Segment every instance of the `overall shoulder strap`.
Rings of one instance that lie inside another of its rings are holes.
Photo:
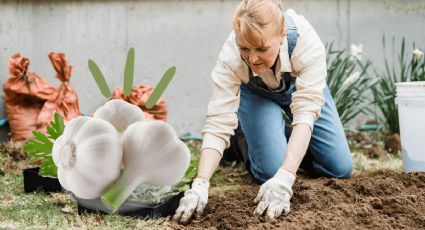
[[[291,58],[292,54],[297,42],[298,34],[298,29],[292,17],[291,17],[285,12],[282,14],[284,15],[287,37],[288,46],[288,50],[289,58]]]

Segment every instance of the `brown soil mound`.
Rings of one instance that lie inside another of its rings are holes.
[[[189,225],[185,226],[172,222],[170,227],[176,229],[198,229],[202,228],[223,229],[425,229],[425,173],[402,174],[391,172],[379,172],[366,175],[356,176],[346,180],[321,178],[317,179],[298,179],[294,186],[294,195],[292,199],[292,209],[289,215],[279,217],[276,223],[270,223],[265,221],[264,217],[257,217],[252,214],[256,206],[253,201],[260,186],[250,183],[242,185],[239,192],[228,193],[223,196],[212,195],[201,219],[193,220]]]

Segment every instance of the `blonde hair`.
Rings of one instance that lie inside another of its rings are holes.
[[[245,39],[244,41],[250,43],[248,44],[264,45],[263,37],[264,33],[264,29],[273,26],[277,25],[276,30],[276,35],[284,35],[284,18],[282,15],[282,5],[281,0],[243,0],[237,7],[233,19],[233,28],[236,34]]]

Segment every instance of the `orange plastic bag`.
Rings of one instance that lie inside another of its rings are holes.
[[[57,88],[52,85],[41,77],[34,73],[27,70],[30,63],[29,59],[21,56],[21,54],[16,54],[11,57],[9,64],[10,77],[3,87],[4,93],[4,102],[8,118],[13,139],[18,140],[22,140],[32,136],[32,131],[38,129],[36,130],[44,131],[46,127],[40,126],[38,123],[38,116],[46,102],[56,97],[58,91]]]
[[[46,102],[38,117],[38,124],[43,127],[46,127],[53,118],[55,112],[59,113],[66,122],[80,115],[80,110],[79,108],[78,97],[75,89],[69,82],[73,69],[73,66],[68,65],[67,60],[64,53],[57,53],[51,52],[48,56],[52,63],[54,68],[57,73],[56,77],[62,82],[58,89],[57,96]]]
[[[131,92],[129,96],[125,96],[122,88],[119,88],[114,91],[110,99],[122,99],[128,102],[138,106],[144,111],[145,117],[148,120],[160,120],[167,121],[167,115],[168,111],[166,103],[161,96],[159,100],[158,100],[153,108],[149,109],[145,108],[145,104],[150,96],[153,92],[153,88],[154,87],[142,84],[141,85],[133,87]]]

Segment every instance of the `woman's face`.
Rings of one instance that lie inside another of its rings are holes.
[[[256,44],[251,44],[241,35],[236,34],[236,42],[239,48],[242,57],[248,65],[249,65],[253,72],[260,75],[272,67],[276,60],[283,37],[284,36],[277,35],[275,29],[272,28],[263,30],[262,45]]]

